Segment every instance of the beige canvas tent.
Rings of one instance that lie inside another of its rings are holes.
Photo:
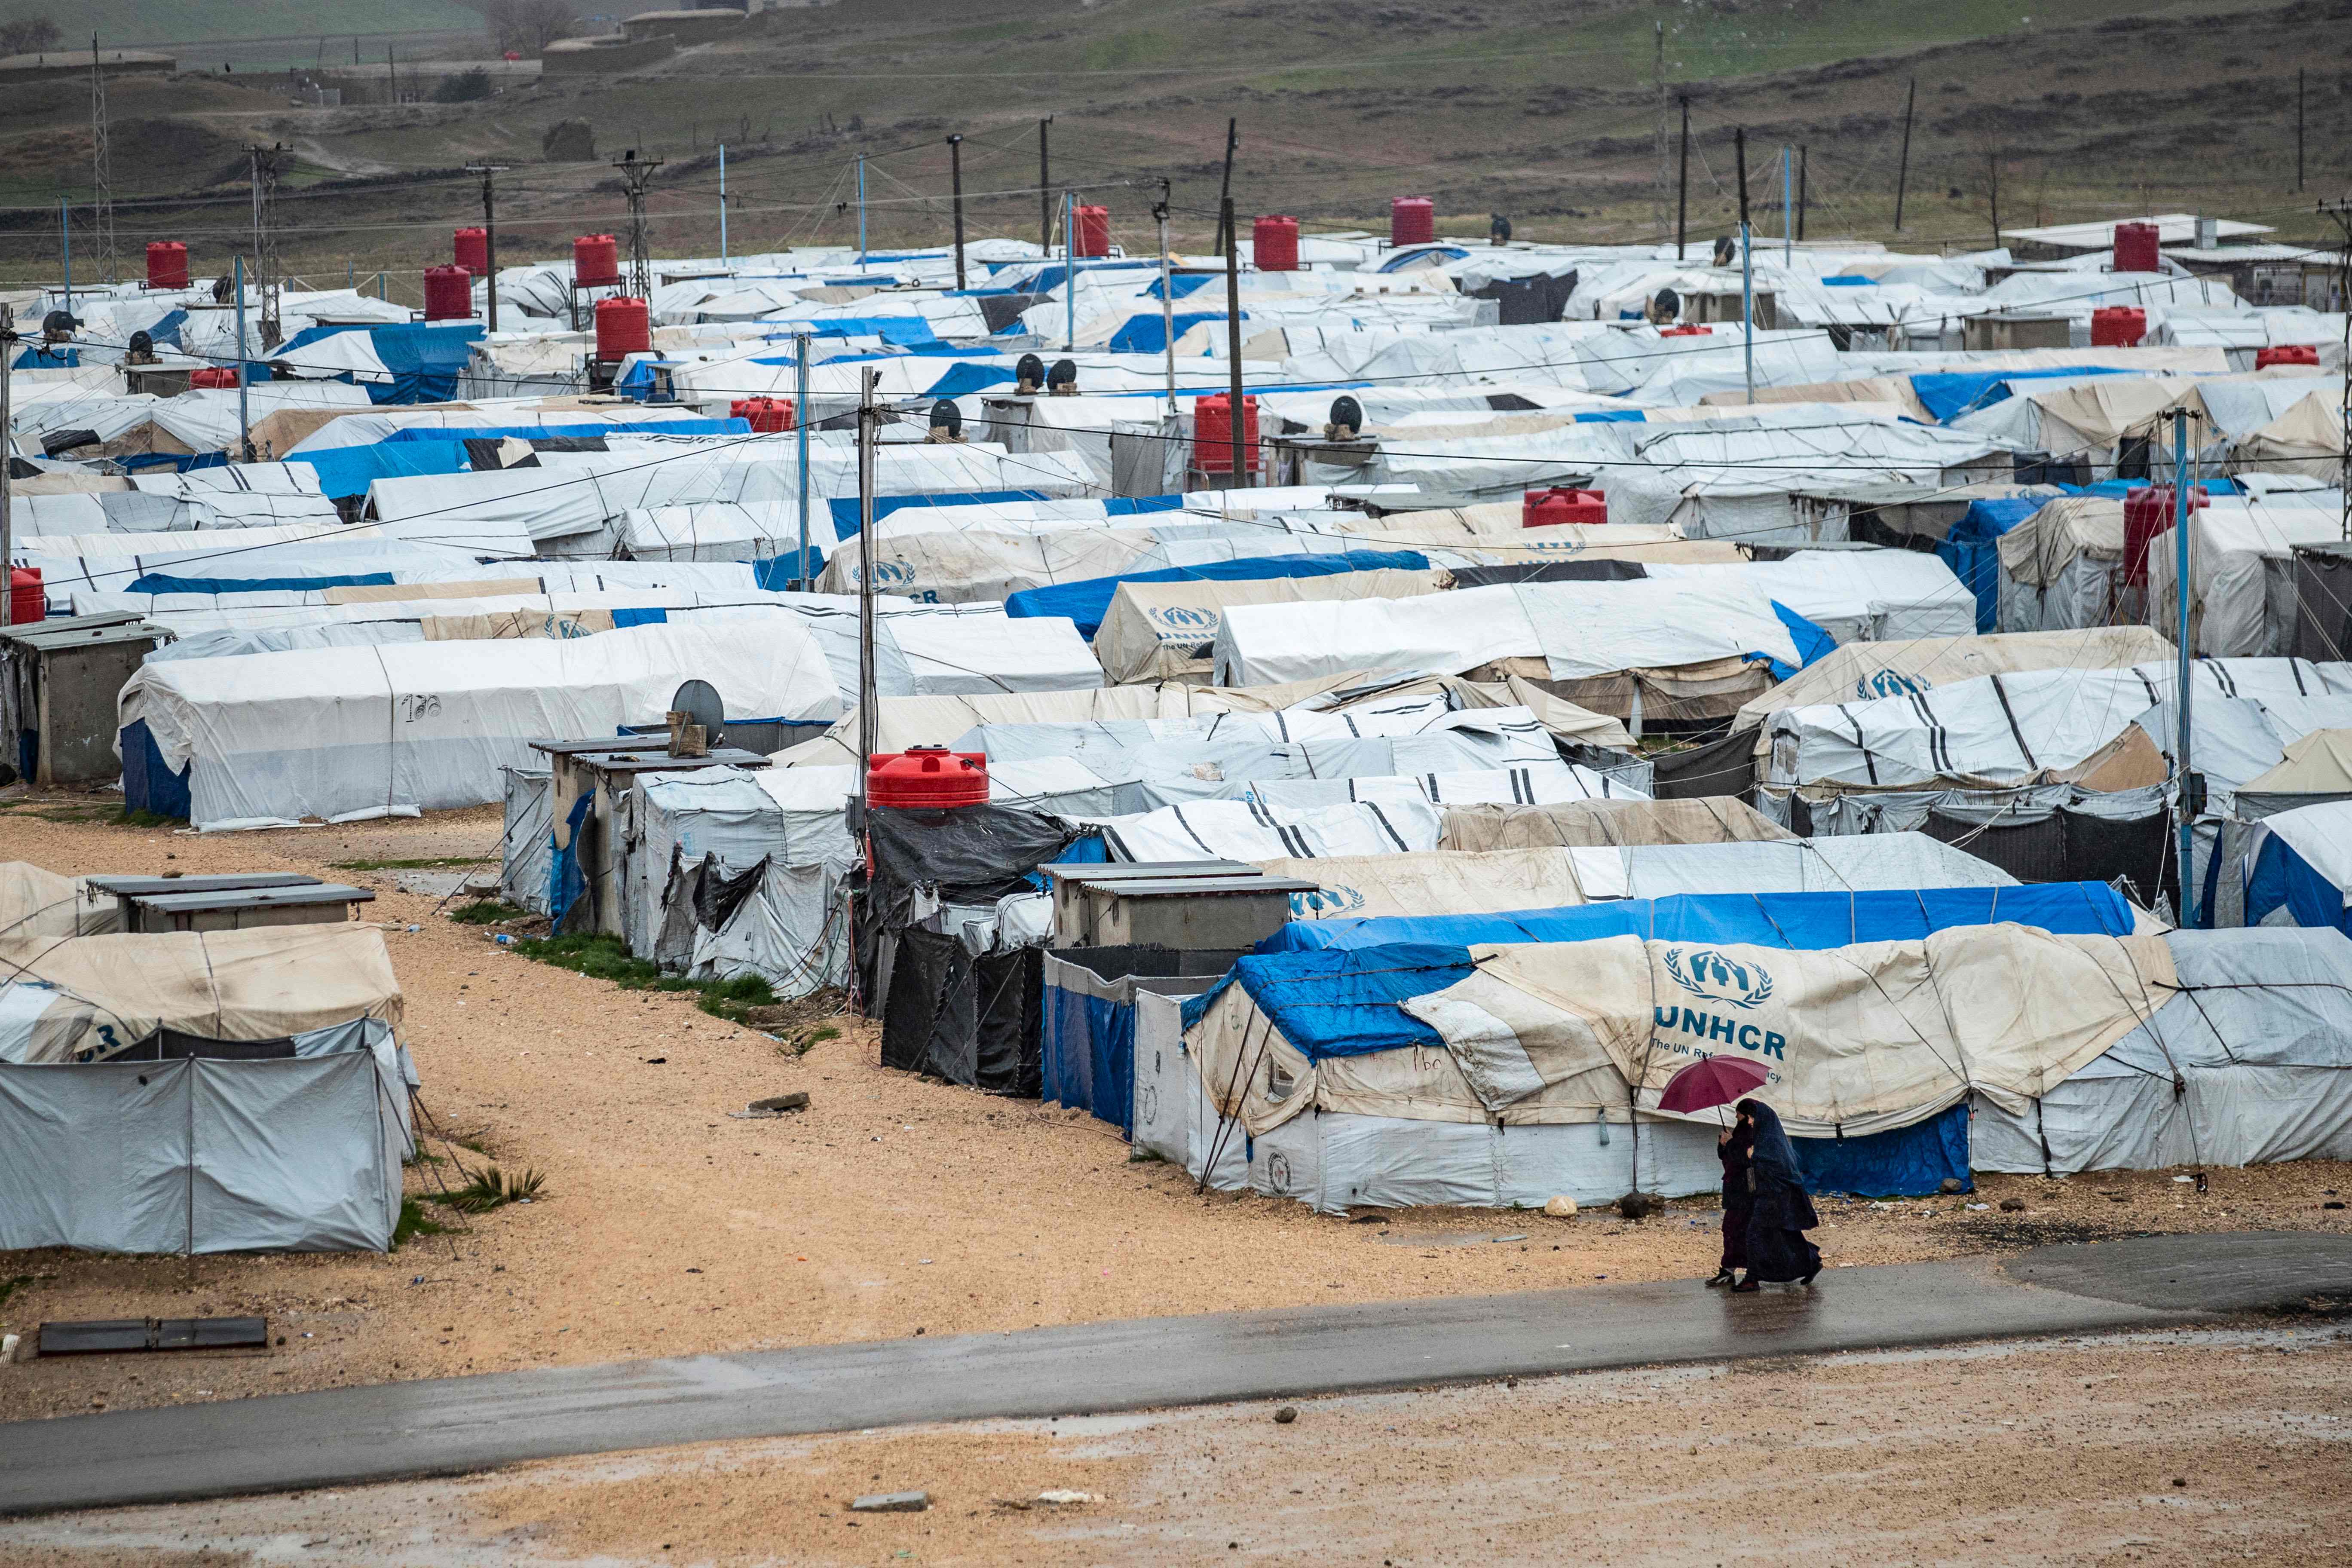
[[[1440,571],[1391,568],[1309,577],[1119,584],[1092,645],[1108,684],[1162,679],[1208,684],[1212,671],[1211,651],[1224,606],[1349,598],[1401,598],[1436,592],[1444,575]]]

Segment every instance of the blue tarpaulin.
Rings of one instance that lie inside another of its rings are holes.
[[[379,405],[450,401],[455,395],[457,377],[468,362],[472,343],[483,338],[485,330],[479,321],[374,325],[351,324],[320,325],[303,329],[272,353],[281,358],[304,346],[348,331],[367,332],[375,353],[394,379],[389,383],[363,382],[372,402]],[[248,383],[271,379],[267,365],[256,360],[248,367]],[[352,381],[348,374],[333,379]]]
[[[1624,900],[1563,908],[1475,914],[1445,914],[1291,921],[1259,945],[1262,952],[1295,952],[1415,944],[1586,941],[1626,934],[1658,940],[1817,950],[1869,942],[1916,940],[1948,927],[2001,922],[2028,925],[2063,934],[2128,934],[2136,926],[2127,900],[2105,884],[2087,881],[1986,888],[1676,895],[1655,900]]]
[[[1024,489],[974,492],[945,492],[928,494],[879,496],[874,502],[877,521],[907,507],[963,505],[1054,500],[1042,491]],[[1179,510],[1183,502],[1181,495],[1141,498],[1108,498],[1102,500],[1106,518]],[[827,504],[838,538],[845,540],[856,535],[862,525],[858,497],[829,499]]]
[[[1287,952],[1244,956],[1217,987],[1183,1004],[1183,1026],[1191,1028],[1228,986],[1239,982],[1285,1039],[1314,1060],[1417,1046],[1444,1048],[1434,1029],[1402,1011],[1397,1003],[1452,986],[1474,973],[1466,946],[1453,942],[1402,942],[1378,947]]]
[[[751,434],[748,420],[734,417],[630,421],[624,423],[602,422],[476,426],[414,426],[396,430],[384,438],[386,443],[461,442],[477,439],[516,439],[526,440],[593,437],[629,434],[675,436],[742,436]],[[291,460],[309,460],[308,453]]]
[[[1168,324],[1157,310],[1132,314],[1108,340],[1108,347],[1113,353],[1161,353],[1168,347]],[[1206,312],[1183,311],[1173,314],[1173,329],[1179,339],[1198,324],[1223,321],[1227,319],[1224,310]],[[1241,313],[1244,321],[1250,320],[1246,309]]]
[[[209,595],[268,592],[305,592],[351,586],[391,586],[396,580],[391,572],[342,574],[240,578],[215,577],[184,577],[157,573],[147,574],[128,584],[126,591],[138,594],[188,594]]]
[[[375,479],[445,475],[469,471],[467,450],[457,442],[388,441],[321,449],[292,455],[286,462],[312,467],[323,494],[337,499],[364,495]]]
[[[1776,680],[1785,680],[1800,668],[1810,667],[1835,649],[1835,639],[1818,625],[1775,600],[1769,605],[1790,636],[1799,657],[1798,666],[1790,667],[1784,661],[1759,652],[1752,652],[1747,657],[1765,660]]]
[[[2144,371],[2100,366],[2071,366],[2049,369],[1937,372],[1916,373],[1910,379],[1915,394],[1927,411],[1941,424],[1960,416],[2004,400],[2012,395],[2011,382],[2118,374],[2145,374]]]
[[[2251,927],[2279,908],[2286,908],[2298,926],[2338,929],[2352,936],[2352,911],[2346,908],[2346,889],[2337,887],[2277,835],[2267,835],[2257,855],[2245,893],[2245,923]],[[2209,893],[2207,908],[2213,902]]]
[[[1969,1141],[1969,1107],[1965,1100],[1910,1126],[1865,1136],[1840,1139],[1791,1138],[1808,1192],[1848,1193],[1865,1197],[1911,1196],[1937,1193],[1944,1179],[1956,1179],[1972,1192]]]
[[[922,395],[932,400],[968,396],[994,387],[1018,384],[1014,365],[961,362],[951,365]]]
[[[1978,632],[1992,634],[1998,627],[1999,538],[2026,521],[2054,498],[2044,496],[1976,499],[1937,546],[1935,552],[1976,595]]]
[[[888,344],[926,345],[941,342],[927,318],[914,315],[889,315],[871,318],[828,318],[792,323],[793,331],[818,340],[873,336]],[[755,358],[751,363],[764,364],[795,364],[793,356]]]
[[[1427,557],[1414,551],[1364,551],[1328,554],[1252,558],[1117,574],[1052,584],[1014,593],[1003,601],[1009,616],[1065,616],[1074,621],[1080,635],[1092,641],[1120,583],[1264,579],[1320,576],[1386,569],[1427,570]]]

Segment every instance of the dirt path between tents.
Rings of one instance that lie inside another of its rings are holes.
[[[1302,1402],[1289,1425],[1262,1404],[1089,1418],[911,1427],[816,1440],[777,1440],[545,1462],[467,1479],[71,1514],[0,1524],[0,1558],[24,1568],[218,1568],[297,1560],[320,1568],[526,1568],[545,1564],[1187,1564],[1312,1561],[1407,1567],[1583,1561],[1666,1563],[2301,1564],[2342,1560],[2341,1521],[2352,1505],[2352,1330],[2308,1322],[1612,1372]],[[927,1512],[851,1515],[843,1505],[861,1492],[928,1491]],[[1056,1506],[1037,1500],[1047,1489],[1087,1497]]]
[[[113,803],[27,801],[0,794],[0,854],[68,874],[288,868],[371,884],[407,1000],[404,1028],[433,1120],[484,1153],[428,1143],[436,1157],[542,1173],[543,1195],[376,1255],[119,1258],[54,1251],[0,1253],[0,1329],[19,1333],[48,1320],[266,1314],[275,1341],[267,1353],[52,1359],[0,1367],[0,1420],[625,1358],[1213,1311],[1704,1276],[1717,1257],[1713,1204],[1678,1204],[1658,1220],[1427,1209],[1363,1223],[1318,1216],[1289,1200],[1194,1194],[1190,1181],[1164,1163],[1133,1163],[1116,1131],[1076,1112],[994,1098],[879,1068],[876,1029],[852,1018],[799,1058],[762,1033],[721,1023],[676,994],[635,993],[523,960],[393,886],[394,876],[333,863],[490,855],[500,833],[495,807],[406,821],[209,837],[112,824]],[[2352,1187],[2352,1165],[2310,1163],[2214,1173],[2206,1194],[2159,1172],[2061,1182],[1990,1177],[1977,1195],[1883,1205],[1830,1202],[1819,1238],[1832,1266],[1902,1261],[2159,1230],[2352,1227],[2351,1211],[2322,1207]],[[813,1095],[808,1112],[775,1121],[730,1120],[749,1100],[796,1089]],[[412,1192],[457,1177],[446,1163],[411,1170]]]

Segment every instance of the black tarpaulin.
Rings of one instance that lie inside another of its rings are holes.
[[[1457,588],[1531,583],[1630,581],[1646,579],[1646,570],[1643,563],[1619,560],[1563,560],[1529,563],[1459,566],[1449,569]]]
[[[917,1072],[1001,1095],[1034,1099],[1039,1095],[1042,1025],[1042,950],[1032,948],[975,957],[954,937],[919,930],[898,931],[889,993],[884,1011],[881,1058],[884,1067]]]
[[[979,805],[949,808],[875,808],[866,816],[875,868],[866,917],[884,931],[907,925],[915,889],[934,888],[944,903],[980,905],[1030,889],[1024,879],[1038,867],[1055,860],[1081,833],[1060,818],[1007,805]]]
[[[1685,799],[1710,796],[1749,796],[1755,784],[1755,731],[1744,729],[1686,749],[1653,755],[1653,795],[1659,799]]]

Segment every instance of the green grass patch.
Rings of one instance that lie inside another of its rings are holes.
[[[404,1198],[392,1239],[392,1246],[394,1251],[414,1237],[444,1234],[447,1228],[427,1215],[420,1200],[414,1198]]]
[[[510,1203],[536,1201],[543,1197],[544,1175],[528,1169],[520,1173],[501,1171],[496,1164],[485,1165],[468,1184],[447,1193],[432,1194],[430,1200],[467,1215],[484,1214]]]
[[[465,904],[451,911],[449,918],[460,923],[484,925],[530,918],[530,911],[499,900],[483,899]]]
[[[776,1006],[780,1001],[764,977],[750,973],[721,981],[698,981],[662,973],[653,963],[634,956],[619,936],[572,934],[521,939],[513,943],[513,951],[525,957],[614,984],[622,989],[696,993],[699,1010],[733,1024],[747,1025],[751,1010]]]
[[[816,1046],[840,1037],[840,1028],[830,1025],[823,1025],[803,1033],[777,1047],[777,1054],[796,1058],[803,1057]]]
[[[35,1283],[35,1277],[31,1275],[18,1275],[0,1281],[0,1306],[4,1306],[11,1297],[20,1290]]]

